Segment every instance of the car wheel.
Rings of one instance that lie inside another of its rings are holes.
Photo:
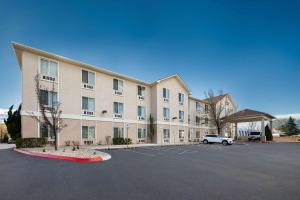
[[[225,146],[228,145],[228,141],[224,140],[223,142],[222,140],[222,144]]]
[[[203,140],[204,145],[205,144],[208,144],[208,140],[204,139],[206,140]]]

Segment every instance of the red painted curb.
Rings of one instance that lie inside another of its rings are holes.
[[[47,158],[62,160],[70,161],[75,162],[99,162],[104,160],[99,156],[100,157],[88,158],[81,158],[77,157],[63,156],[53,155],[40,153],[32,152],[27,151],[15,148],[14,147],[14,151],[24,154],[38,157]]]

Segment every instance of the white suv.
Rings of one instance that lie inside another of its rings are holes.
[[[229,145],[233,144],[233,139],[225,137],[224,137],[217,135],[206,135],[204,136],[203,136],[201,140],[204,144],[213,143],[220,143],[224,145],[228,145],[231,144]]]

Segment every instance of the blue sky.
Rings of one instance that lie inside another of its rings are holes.
[[[240,109],[250,108],[275,114],[286,113],[299,113],[300,85],[300,1],[255,0],[249,1],[212,0],[208,1],[116,1],[26,1],[0,0],[0,81],[1,89],[0,108],[7,108],[12,104],[20,103],[21,74],[11,47],[10,42],[14,41],[45,50],[88,63],[151,82],[161,77],[176,73],[180,74],[192,90],[193,96],[204,99],[204,92],[210,88],[216,91],[222,89],[231,94]]]

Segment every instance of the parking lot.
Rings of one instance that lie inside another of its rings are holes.
[[[51,199],[136,199],[142,200],[147,199],[226,199],[230,200],[235,199],[268,199],[272,200],[281,199],[298,200],[300,195],[299,187],[300,183],[300,143],[275,143],[269,144],[247,143],[248,144],[225,146],[216,144],[212,145],[199,145],[143,147],[132,149],[107,150],[112,156],[112,160],[100,163],[75,163],[27,156],[8,150],[0,150],[0,173],[1,181],[0,188],[1,200],[16,199],[28,199],[32,200]]]

